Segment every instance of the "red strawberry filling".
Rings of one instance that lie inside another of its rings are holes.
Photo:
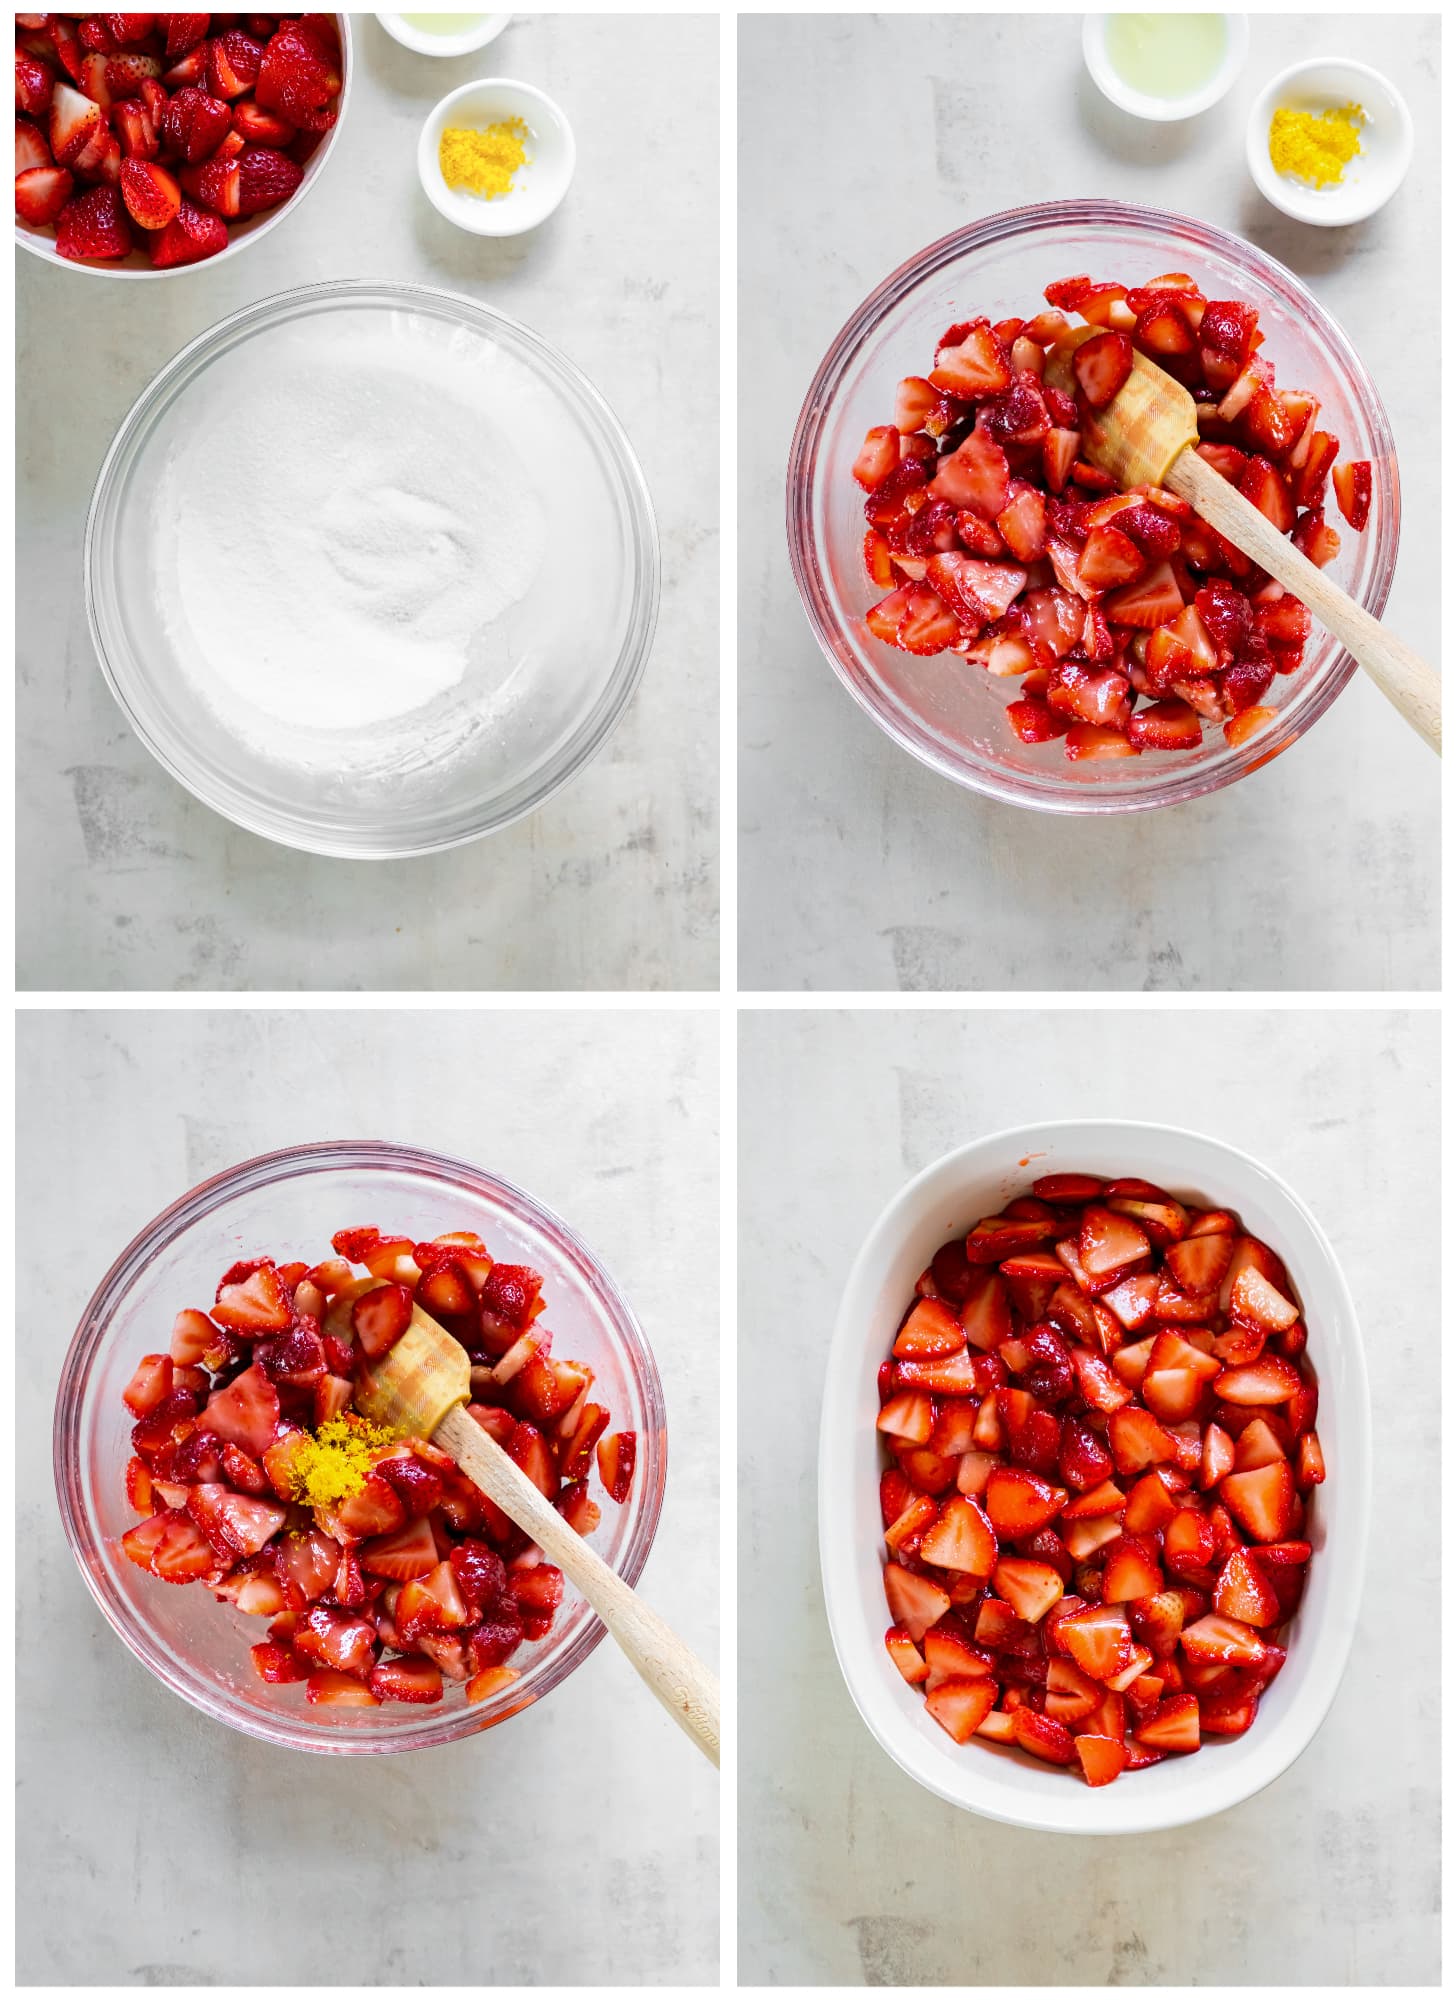
[[[1193,1208],[1143,1180],[1054,1173],[935,1254],[879,1373],[878,1433],[890,1460],[881,1476],[889,1657],[957,1744],[978,1736],[1079,1771],[1092,1786],[1253,1725],[1261,1695],[1284,1663],[1283,1628],[1299,1606],[1310,1556],[1305,1500],[1326,1475],[1315,1423],[1318,1395],[1296,1294],[1280,1258],[1227,1211]]]
[[[127,1558],[167,1583],[201,1583],[241,1614],[268,1620],[266,1638],[251,1647],[253,1669],[269,1684],[303,1683],[307,1701],[328,1705],[442,1702],[447,1680],[463,1683],[467,1702],[482,1701],[518,1676],[511,1657],[550,1632],[565,1589],[562,1574],[432,1443],[382,1432],[352,1411],[358,1369],[385,1354],[408,1326],[416,1295],[471,1354],[472,1415],[511,1454],[579,1534],[590,1534],[602,1517],[589,1488],[594,1463],[602,1489],[618,1505],[630,1496],[636,1433],[607,1434],[610,1412],[592,1397],[592,1369],[553,1354],[538,1274],[493,1262],[480,1238],[466,1232],[417,1243],[366,1228],[338,1231],[331,1258],[316,1266],[249,1259],[223,1273],[212,1308],[179,1312],[168,1352],[143,1356],[123,1394],[135,1424],[125,1481],[129,1504],[142,1519],[120,1539]]]
[[[341,45],[331,16],[158,15],[84,17],[18,16],[16,51],[16,212],[31,226],[54,225],[58,253],[74,260],[115,261],[143,244],[156,268],[199,262],[227,247],[230,222],[279,207],[299,189],[306,161],[336,119],[343,80]]]
[[[1063,739],[1067,758],[1101,758],[1198,749],[1210,722],[1237,746],[1274,714],[1261,704],[1276,680],[1300,666],[1310,629],[1309,612],[1171,493],[1154,487],[1121,492],[1081,454],[1084,419],[1113,401],[1140,352],[1186,385],[1197,404],[1201,454],[1321,568],[1337,556],[1341,538],[1324,514],[1330,478],[1341,517],[1358,532],[1369,519],[1373,473],[1367,461],[1338,465],[1339,441],[1320,427],[1320,404],[1310,392],[1278,388],[1252,306],[1205,298],[1186,274],[1169,274],[1132,289],[1076,276],[1045,288],[1050,308],[1029,319],[959,322],[944,333],[927,375],[899,383],[892,422],[870,430],[852,471],[868,496],[865,571],[883,595],[865,617],[875,639],[920,655],[952,651],[995,676],[1022,682],[1006,713],[1011,731],[1027,745]],[[1068,357],[1069,313],[1100,329]]]

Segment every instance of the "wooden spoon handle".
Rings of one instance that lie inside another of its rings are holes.
[[[666,1625],[568,1524],[502,1448],[458,1405],[439,1423],[434,1441],[450,1454],[473,1482],[518,1524],[577,1587],[662,1704],[716,1767],[720,1761],[719,1690],[716,1677]]]
[[[1252,503],[1193,450],[1183,450],[1167,473],[1164,484],[1194,507],[1207,522],[1307,605],[1314,617],[1336,637],[1424,741],[1439,753],[1441,747],[1440,678],[1427,662],[1391,634],[1294,547]]]

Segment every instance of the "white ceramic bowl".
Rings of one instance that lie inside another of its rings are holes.
[[[512,19],[510,13],[492,13],[477,17],[463,16],[469,25],[451,34],[431,34],[413,25],[406,16],[399,14],[379,14],[376,19],[393,40],[413,52],[432,56],[451,57],[478,51],[498,37]]]
[[[501,77],[470,82],[447,95],[430,114],[421,132],[417,156],[420,179],[429,200],[443,216],[469,232],[492,237],[514,236],[541,225],[563,200],[574,174],[576,154],[572,128],[558,105],[534,86]],[[527,126],[526,163],[516,172],[510,192],[490,199],[448,186],[440,167],[440,140],[447,127],[458,126],[480,129],[516,117]]]
[[[1084,17],[1083,50],[1086,67],[1103,96],[1129,115],[1153,122],[1171,122],[1185,119],[1207,110],[1224,97],[1242,69],[1247,56],[1249,40],[1247,15],[1241,13],[1223,15],[1226,31],[1225,53],[1217,70],[1199,90],[1173,100],[1147,95],[1128,84],[1114,67],[1107,52],[1107,28],[1110,15],[1093,13]]]
[[[996,1820],[1046,1831],[1098,1834],[1150,1832],[1202,1819],[1251,1797],[1277,1778],[1307,1746],[1334,1699],[1356,1624],[1364,1570],[1371,1478],[1371,1439],[1367,1376],[1353,1301],[1327,1240],[1299,1198],[1271,1170],[1224,1142],[1172,1127],[1121,1121],[1072,1121],[1013,1129],[972,1142],[929,1166],[897,1194],[871,1229],[846,1284],[832,1345],[822,1412],[819,1463],[820,1556],[827,1612],[839,1664],[859,1712],[880,1745],[912,1778],[948,1802]],[[918,1278],[937,1248],[1050,1171],[1144,1177],[1178,1195],[1231,1209],[1284,1259],[1303,1305],[1320,1396],[1319,1433],[1330,1475],[1311,1504],[1306,1534],[1314,1548],[1304,1600],[1290,1627],[1287,1664],[1264,1695],[1251,1730],[1092,1790],[1077,1777],[983,1740],[957,1747],[897,1672],[883,1645],[889,1618],[883,1591],[876,1377]]]
[[[1249,170],[1261,193],[1276,207],[1294,219],[1321,226],[1344,226],[1366,219],[1384,205],[1402,184],[1412,160],[1414,137],[1411,115],[1400,93],[1378,71],[1355,61],[1335,59],[1304,62],[1278,74],[1255,101],[1247,126],[1246,149]],[[1328,188],[1313,188],[1276,172],[1269,154],[1269,130],[1274,111],[1281,106],[1315,113],[1357,102],[1368,115],[1361,134],[1361,152],[1349,163],[1339,184]]]
[[[290,199],[276,208],[254,217],[228,222],[229,246],[214,256],[197,263],[157,269],[150,264],[144,245],[134,248],[126,259],[109,262],[77,261],[60,257],[55,248],[55,228],[28,224],[16,218],[16,242],[35,255],[66,271],[113,279],[169,279],[211,270],[242,253],[294,213],[320,177],[337,146],[353,88],[355,52],[349,14],[341,13],[333,16],[340,30],[343,78],[336,120],[305,165],[302,182]]]

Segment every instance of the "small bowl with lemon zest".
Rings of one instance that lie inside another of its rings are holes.
[[[427,118],[419,139],[418,170],[426,195],[438,212],[472,234],[501,237],[516,235],[539,226],[556,210],[566,193],[575,169],[575,143],[569,122],[558,105],[533,85],[496,77],[463,85],[444,98]]]

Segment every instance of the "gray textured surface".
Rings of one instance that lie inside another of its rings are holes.
[[[750,1245],[741,1300],[740,1597],[740,1977],[746,1984],[1418,1985],[1439,1980],[1439,1718],[1438,1021],[1434,1013],[1214,1013],[1157,1016],[1158,1062],[1151,1025],[1125,1013],[749,1014],[740,1062],[740,1236]],[[1291,1181],[1329,1233],[1362,1316],[1374,1398],[1375,1496],[1369,1569],[1350,1666],[1329,1717],[1299,1761],[1258,1798],[1202,1824],[1149,1837],[1082,1840],[1003,1827],[943,1804],[900,1772],[863,1727],[839,1675],[823,1613],[816,1548],[815,1453],[824,1359],[845,1273],[877,1213],[912,1173],[981,1131],[1065,1116],[1171,1119],[1244,1147]]]
[[[408,1756],[336,1760],[273,1749],[206,1721],[155,1681],[107,1630],[64,1544],[50,1478],[49,1437],[55,1385],[71,1328],[109,1260],[152,1215],[198,1178],[260,1151],[322,1137],[382,1135],[479,1160],[555,1207],[599,1254],[639,1313],[663,1374],[673,1448],[665,1509],[642,1585],[647,1598],[712,1662],[717,1647],[717,1021],[710,1014],[434,1014],[383,1013],[36,1013],[21,1017],[21,1150],[29,1165],[20,1231],[29,1248],[19,1376],[19,1532],[27,1579],[18,1618],[19,1979],[22,1983],[138,1985],[708,1984],[717,1980],[718,1781],[608,1641],[545,1701],[480,1738]]]
[[[337,153],[298,213],[237,259],[153,284],[78,278],[18,251],[19,654],[19,984],[30,989],[631,989],[717,986],[717,21],[709,17],[519,18],[480,55],[443,60],[404,51],[369,17],[356,17],[356,88]],[[388,277],[464,291],[526,320],[584,367],[619,415],[643,463],[662,534],[664,590],[656,643],[638,694],[603,754],[536,816],[487,840],[441,856],[394,864],[347,863],[290,852],[232,827],[178,788],[135,739],[94,664],[79,583],[84,512],[107,444],[137,394],[184,342],[242,305],[306,281],[346,276]],[[428,206],[413,164],[420,123],[445,92],[475,77],[505,74],[537,83],[563,103],[579,141],[577,177],[562,209],[535,234],[494,242],[459,231]]]
[[[792,583],[783,534],[783,479],[794,422],[815,368],[849,312],[910,253],[981,214],[1072,194],[1116,196],[1195,214],[1244,236],[1305,279],[1349,334],[1377,383],[1395,429],[1405,504],[1401,559],[1387,615],[1391,628],[1435,659],[1438,634],[1438,435],[1429,394],[1439,367],[1436,321],[1399,309],[1438,277],[1439,20],[1433,16],[1311,19],[1251,16],[1251,59],[1228,100],[1192,124],[1159,130],[1126,120],[1103,101],[1081,67],[1079,16],[745,17],[740,26],[740,967],[745,988],[822,990],[1427,989],[1438,984],[1438,763],[1359,678],[1314,731],[1266,770],[1195,804],[1107,823],[1056,819],[984,801],[917,765],[857,709],[817,650]],[[1381,68],[1407,97],[1417,132],[1413,171],[1388,208],[1363,227],[1325,231],[1290,223],[1257,195],[1243,165],[1244,121],[1256,90],[1281,67],[1320,53],[1343,53]]]

